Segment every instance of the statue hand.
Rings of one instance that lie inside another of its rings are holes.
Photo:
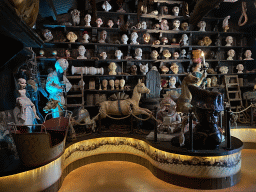
[[[35,114],[35,118],[39,120],[41,119],[36,115]]]

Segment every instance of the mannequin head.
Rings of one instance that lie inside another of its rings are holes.
[[[115,85],[115,81],[112,79],[108,81],[110,82],[109,83],[111,90],[114,90]]]
[[[211,78],[206,78],[207,82],[207,87],[211,87]]]
[[[130,69],[132,75],[137,75],[137,66],[136,65],[132,65]]]
[[[117,79],[114,81],[114,84],[117,91],[119,89],[120,81],[121,80]]]
[[[128,39],[129,39],[127,35],[125,34],[123,34],[121,38],[121,42],[122,40],[123,44],[127,44]]]
[[[181,25],[181,27],[183,31],[187,31],[189,26],[187,22],[183,22]]]
[[[179,68],[179,67],[176,63],[172,63],[171,68],[170,66],[171,71],[175,74],[178,74]]]
[[[173,23],[174,30],[179,30],[180,25],[180,21],[178,20],[174,20]]]
[[[175,6],[176,7],[173,7],[172,11],[174,15],[174,16],[178,16],[179,12],[179,7]]]
[[[226,45],[224,46],[231,46],[233,42],[233,37],[231,36],[227,36],[225,42],[226,40]]]
[[[206,26],[206,22],[204,21],[200,21],[197,26],[198,26],[200,32],[201,31],[205,31]]]
[[[243,73],[244,68],[243,64],[238,64],[236,67],[236,68],[238,71],[238,73]]]
[[[18,80],[19,90],[21,90],[25,89],[27,84],[26,85],[26,80],[22,78],[19,78]]]
[[[125,81],[124,79],[120,79],[120,83],[119,81],[120,85],[120,89],[123,90],[124,89]]]
[[[169,82],[169,87],[171,88],[175,88],[176,80],[177,79],[173,76],[171,76]]]
[[[116,50],[115,52],[115,56],[117,59],[121,59],[121,58],[123,54],[121,51],[122,50]]]
[[[78,52],[80,56],[84,56],[84,55],[86,51],[85,47],[82,45],[81,44],[78,48]]]

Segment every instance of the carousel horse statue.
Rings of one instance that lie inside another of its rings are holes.
[[[58,117],[62,115],[63,113],[63,107],[59,101],[58,100],[50,99],[49,100],[46,104],[46,105],[43,109],[43,110],[45,113],[49,113],[51,111],[53,114],[58,113]],[[55,116],[57,115],[52,115]]]
[[[150,90],[146,87],[144,83],[143,84],[139,78],[138,83],[134,88],[132,98],[127,99],[123,100],[109,101],[105,101],[101,103],[100,104],[100,114],[101,118],[106,118],[107,115],[115,115],[119,116],[128,115],[132,113],[135,115],[143,114],[146,115],[150,116],[152,113],[149,109],[139,107],[139,102],[141,98],[141,94],[145,93],[149,94]],[[132,106],[132,110],[131,108]]]

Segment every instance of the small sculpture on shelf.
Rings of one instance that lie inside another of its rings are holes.
[[[205,32],[206,24],[206,22],[204,21],[200,21],[197,26],[199,29],[199,31],[201,31]]]
[[[174,28],[172,29],[178,31],[180,26],[180,21],[178,20],[174,20],[173,22],[173,26]]]
[[[44,29],[42,33],[45,39],[45,42],[48,42],[52,40],[53,38],[52,32],[48,29]]]
[[[227,53],[228,57],[227,60],[235,60],[233,59],[235,55],[235,50],[234,49],[230,49]]]
[[[245,57],[244,60],[255,60],[251,57],[252,55],[252,54],[251,50],[246,50],[244,54]]]
[[[181,53],[181,56],[179,56],[183,59],[187,57],[186,54],[186,50],[184,49],[182,49],[180,53]]]
[[[229,28],[228,20],[230,19],[230,16],[228,16],[224,18],[223,22],[222,27],[225,33],[226,32],[227,32]]]
[[[180,43],[182,46],[188,46],[188,38],[187,34],[183,34],[181,38]]]
[[[147,29],[147,25],[146,21],[142,21],[144,22],[141,22],[141,29]]]
[[[104,61],[107,57],[107,53],[106,52],[102,52],[100,55]]]
[[[172,76],[171,75],[169,82],[169,88],[176,88],[176,77]]]
[[[233,37],[231,36],[227,36],[225,40],[226,41],[226,45],[224,46],[232,46],[233,41]]]
[[[102,32],[101,30],[100,37],[99,43],[106,43],[107,33],[107,31],[103,30]]]
[[[162,10],[163,14],[167,15],[169,10],[168,11],[168,7],[166,6],[162,6]]]
[[[97,18],[96,22],[97,26],[97,27],[101,27],[102,24],[103,26],[103,22],[101,18]]]
[[[123,34],[121,38],[121,42],[122,40],[123,44],[127,44],[127,43],[129,39],[127,35],[125,34]]]
[[[131,66],[130,69],[131,75],[137,75],[137,66],[135,64]]]
[[[174,15],[174,16],[178,16],[179,14],[179,7],[178,6],[174,6],[172,10],[172,11]]]
[[[221,66],[219,69],[219,70],[221,73],[222,74],[227,74],[228,72],[228,67],[226,66]]]
[[[169,68],[164,65],[163,65],[160,67],[163,74],[165,74],[169,72]]]
[[[86,50],[84,46],[82,45],[81,44],[78,48],[79,57],[78,55],[77,59],[86,59],[88,58],[84,56],[86,52]]]
[[[116,75],[117,74],[116,71],[117,67],[116,63],[112,62],[111,62],[108,67],[109,69],[109,75]]]
[[[83,43],[89,43],[90,36],[89,35],[87,31],[84,31],[82,36],[83,38],[84,39],[80,41]]]
[[[204,38],[203,36],[203,41],[205,46],[210,46],[212,42],[212,41],[209,36],[205,36]]]
[[[153,29],[158,30],[160,29],[160,24],[156,23],[158,24],[154,24]]]
[[[205,86],[207,83],[206,79],[207,75],[207,71],[201,72],[202,63],[201,63],[202,61],[200,57],[202,57],[202,54],[203,56],[203,64],[205,64],[204,57],[201,50],[193,50],[192,52],[193,56],[193,60],[192,75],[198,78],[198,82],[195,84],[193,85],[198,86],[202,86],[200,87],[205,88]]]
[[[124,54],[120,51],[122,50],[116,50],[115,52],[115,56],[117,60],[120,60],[123,55]]]
[[[131,37],[131,43],[130,44],[136,45],[140,44],[137,42],[138,35],[137,32],[132,32]]]
[[[109,12],[112,8],[112,7],[109,3],[108,1],[104,1],[104,3],[102,5],[103,10],[106,10],[104,11]]]
[[[145,43],[149,43],[150,39],[150,34],[149,33],[145,33],[144,35],[143,33],[143,39]]]
[[[142,59],[142,49],[140,48],[136,48],[135,51],[135,59],[140,60]]]
[[[119,90],[120,82],[119,78],[118,80],[117,78],[114,82],[115,88],[117,90]]]
[[[218,80],[216,76],[212,76],[214,77],[211,77],[211,86],[214,87],[218,87],[217,80]]]
[[[211,86],[211,78],[206,78],[207,83],[207,87],[210,88]]]
[[[146,75],[148,71],[148,63],[144,65],[140,63],[139,65],[141,73],[144,75]]]
[[[69,32],[67,35],[67,39],[71,42],[75,42],[78,38],[76,34],[73,32]]]
[[[165,59],[169,59],[171,56],[171,54],[169,50],[168,49],[164,49],[163,52],[163,57],[164,55]]]
[[[108,20],[107,25],[110,27],[108,28],[112,28],[114,24],[113,20]]]
[[[179,57],[179,53],[178,52],[174,52],[173,56],[176,61]]]
[[[155,40],[153,43],[153,45],[160,45],[161,41],[160,43],[160,40]]]
[[[163,44],[164,45],[168,43],[168,38],[166,37],[162,37],[161,40]]]
[[[103,90],[107,90],[108,82],[108,80],[104,79],[102,81]]]
[[[158,15],[158,11],[156,10],[153,11],[148,14],[153,15],[157,16]]]
[[[189,24],[187,22],[183,22],[181,25],[181,29],[184,31],[187,31],[189,28]]]
[[[65,50],[65,59],[73,59],[71,56],[71,54],[69,50]]]
[[[165,19],[164,18],[161,22],[161,26],[160,24],[161,30],[169,30],[168,21]]]
[[[204,46],[204,41],[203,40],[199,40],[198,43],[199,46]]]
[[[124,79],[120,79],[120,90],[124,90],[125,82],[125,80]]]
[[[52,54],[52,58],[58,58],[58,52],[55,50],[53,50],[51,54]]]
[[[157,60],[157,59],[159,55],[157,51],[155,50],[153,50],[150,55],[153,60]]]
[[[179,66],[175,63],[172,63],[170,69],[172,74],[178,74],[179,70]]]
[[[90,23],[91,21],[91,15],[90,14],[86,14],[84,19],[85,21],[85,27],[91,27]]]
[[[141,9],[142,14],[147,14],[147,6],[143,5],[142,4]]]
[[[45,54],[44,50],[41,49],[39,52],[39,58],[45,58],[44,55]]]
[[[168,80],[165,79],[161,79],[161,88],[167,88],[168,84]]]
[[[238,64],[236,67],[237,71],[238,69],[237,73],[243,73],[244,68],[243,64]]]
[[[76,9],[75,9],[71,11],[71,15],[74,27],[75,26],[80,24],[80,11]]]

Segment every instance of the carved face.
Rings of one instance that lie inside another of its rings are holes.
[[[107,53],[105,52],[103,52],[99,55],[104,59],[108,58],[107,57]]]
[[[101,32],[100,35],[100,36],[102,40],[106,40],[107,34],[107,32],[105,30]]]
[[[115,53],[115,54],[116,57],[120,57],[124,54],[120,51],[122,50],[116,50]]]
[[[65,59],[60,59],[56,61],[55,65],[56,71],[59,71],[57,72],[62,73],[68,68],[69,64],[67,60]]]
[[[123,34],[121,40],[123,41],[121,42],[127,43],[128,39],[128,36],[125,34]]]
[[[75,42],[77,39],[77,35],[73,32],[69,32],[67,35],[67,39],[71,42]]]
[[[132,74],[136,74],[137,72],[137,66],[136,65],[132,65],[130,69]]]
[[[166,37],[162,37],[161,40],[163,43],[168,43],[168,38]]]
[[[26,87],[26,80],[22,78],[20,78],[18,79],[19,89],[25,89]]]
[[[138,37],[138,34],[136,32],[132,32],[131,37],[132,40],[136,41]]]
[[[111,28],[112,28],[114,24],[113,20],[108,20],[108,21],[107,25]]]
[[[183,22],[181,25],[182,30],[187,31],[189,26],[187,22]]]
[[[232,44],[233,42],[233,37],[231,36],[227,36],[226,39],[227,44]]]
[[[115,83],[113,79],[112,79],[108,81],[110,82],[109,83],[110,87],[114,87]]]
[[[243,71],[244,70],[244,66],[242,64],[238,64],[236,68],[238,71]]]
[[[120,83],[120,80],[116,79],[114,83],[115,85],[115,87],[119,87]]]
[[[176,78],[175,77],[171,77],[169,81],[170,86],[175,86],[176,82]]]
[[[116,63],[112,62],[109,64],[109,68],[111,72],[112,71],[116,70],[117,66],[116,67]]]
[[[174,20],[173,24],[174,28],[179,28],[180,26],[180,21],[178,20]]]
[[[148,71],[148,64],[144,65],[140,64],[139,67],[140,65],[140,71],[144,73],[147,73]]]
[[[168,14],[168,7],[167,6],[163,6],[163,12],[164,14]]]
[[[170,68],[171,70],[174,74],[178,74],[179,68],[179,66],[175,63],[174,62]]]
[[[188,36],[185,34],[182,35],[182,40],[185,41],[189,40],[188,39]]]
[[[163,50],[163,56],[167,58],[171,57],[171,54],[168,49],[164,49],[166,50]]]
[[[182,49],[181,52],[182,55],[185,55],[186,54],[186,50],[184,49]]]
[[[206,22],[204,21],[200,21],[197,26],[200,28],[205,28],[206,26]]]
[[[88,40],[90,37],[86,32],[83,36],[84,41],[85,40]]]
[[[174,56],[173,54],[174,59],[178,59],[179,57],[179,53],[178,52],[174,52]]]
[[[230,49],[227,54],[228,56],[233,57],[235,56],[235,51],[232,49]]]
[[[246,58],[251,58],[252,53],[251,50],[246,50],[244,54]]]
[[[81,54],[83,56],[84,55],[86,51],[85,47],[81,45],[82,46],[79,46],[78,50],[80,56]]]
[[[150,34],[149,33],[145,33],[143,36],[144,42],[148,43],[150,40]]]
[[[142,49],[141,48],[137,48],[135,51],[135,55],[138,57],[142,57]]]
[[[49,29],[45,29],[43,32],[43,35],[47,41],[49,41],[53,39],[53,36],[50,30]]]
[[[157,51],[155,50],[154,49],[151,53],[151,57],[154,59],[158,59],[157,58],[159,55]]]
[[[173,7],[172,11],[176,16],[179,12],[179,7],[175,6],[176,7]]]
[[[98,18],[96,21],[98,27],[100,27],[103,23],[103,22],[101,18]]]
[[[108,80],[104,79],[102,82],[103,87],[107,87],[108,83]]]
[[[89,14],[85,15],[85,20],[86,22],[90,22],[91,20],[91,16],[92,15]]]
[[[124,87],[125,83],[125,81],[126,80],[122,79],[120,81],[120,87]]]
[[[141,28],[143,29],[147,29],[147,25],[146,21],[143,21],[141,24]]]

